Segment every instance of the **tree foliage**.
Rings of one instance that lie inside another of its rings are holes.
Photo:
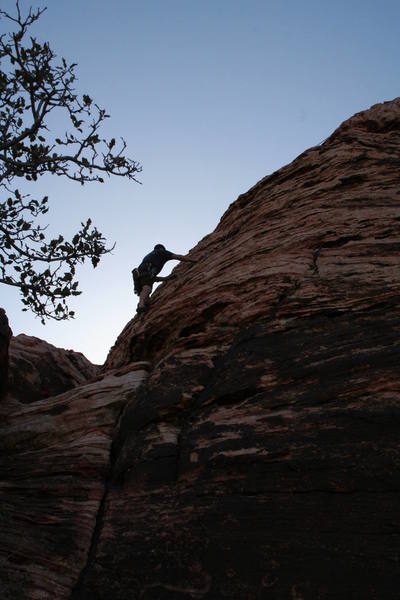
[[[47,42],[39,42],[29,34],[30,28],[46,9],[30,10],[24,17],[17,0],[15,16],[0,10],[0,21],[10,23],[12,31],[0,35],[0,283],[19,288],[24,310],[32,310],[44,322],[45,318],[66,319],[75,314],[68,309],[67,298],[80,293],[76,279],[76,266],[88,259],[95,268],[102,255],[111,251],[101,233],[87,220],[69,242],[61,236],[47,240],[45,227],[40,222],[48,210],[48,196],[39,200],[21,192],[17,183],[18,179],[34,182],[47,173],[60,176],[82,184],[93,181],[102,183],[105,176],[115,175],[135,181],[141,167],[137,162],[125,156],[126,142],[122,140],[100,138],[100,128],[109,115],[86,94],[80,96],[74,89],[76,64],[68,64],[64,58],[59,61]],[[64,123],[65,132],[53,132],[48,124],[50,114],[57,115],[58,122]]]

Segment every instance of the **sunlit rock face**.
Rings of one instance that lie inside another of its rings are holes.
[[[83,385],[97,376],[100,372],[100,367],[91,363],[82,353],[58,348],[38,338],[22,334],[12,338],[9,350],[9,367],[8,390],[9,396],[23,403],[28,403],[62,393],[79,385]]]
[[[190,253],[195,265],[181,264],[174,271],[176,277],[156,289],[148,314],[129,322],[112,348],[96,387],[141,371],[134,383],[126,380],[121,391],[97,388],[101,399],[88,402],[88,385],[20,409],[9,417],[0,434],[8,453],[3,460],[0,499],[7,506],[3,563],[14,568],[13,586],[23,585],[27,597],[96,600],[282,599],[397,598],[400,579],[397,567],[400,556],[400,456],[398,436],[400,413],[399,351],[400,347],[400,99],[376,106],[347,120],[323,145],[309,149],[291,164],[261,181],[230,206],[214,232],[202,240]],[[25,538],[19,541],[17,532],[28,522]],[[48,564],[48,584],[38,583]],[[53,430],[62,432],[62,440],[52,439]],[[56,477],[70,476],[68,487]],[[18,440],[11,449],[7,445],[14,436]],[[34,437],[17,437],[28,430]],[[29,516],[23,500],[28,494]],[[76,415],[68,425],[68,411]]]

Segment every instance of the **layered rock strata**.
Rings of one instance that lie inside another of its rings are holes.
[[[97,377],[100,373],[100,367],[91,363],[82,353],[58,348],[36,337],[21,334],[11,339],[9,351],[9,364],[8,393],[10,397],[24,403],[34,402],[38,400],[63,393],[79,385],[83,385]]]
[[[2,534],[6,541],[2,556],[19,576],[15,584],[24,585],[25,597],[95,600],[281,599],[398,598],[400,541],[399,527],[400,455],[397,430],[400,416],[399,340],[400,328],[400,99],[373,107],[345,122],[326,142],[305,152],[288,166],[266,178],[232,204],[213,233],[202,240],[190,253],[195,265],[179,264],[174,278],[156,290],[148,314],[127,324],[109,355],[99,390],[117,368],[121,380],[147,360],[148,378],[139,387],[127,380],[121,406],[117,389],[101,392],[99,403],[88,404],[86,386],[16,411],[0,433],[0,440],[18,440],[3,456],[2,498],[7,510]],[[27,537],[16,541],[23,522]],[[33,437],[17,438],[24,431],[34,431]],[[68,487],[56,477],[70,477]],[[61,442],[54,432],[63,432]]]
[[[400,577],[399,493],[400,343],[400,100],[360,113],[342,125],[326,142],[305,152],[291,164],[259,182],[228,209],[215,231],[200,242],[190,254],[197,264],[176,267],[176,278],[157,290],[147,315],[128,324],[107,359],[108,368],[143,358],[153,365],[147,384],[126,411],[119,431],[118,454],[113,473],[116,486],[108,497],[103,528],[81,597],[105,599],[108,594],[117,600],[127,597],[156,600],[162,598],[258,599],[263,598],[396,598]]]
[[[0,596],[2,600],[35,599],[63,600],[70,598],[71,592],[81,576],[95,538],[104,500],[106,496],[112,437],[121,412],[146,376],[145,364],[138,364],[124,370],[108,372],[102,379],[63,394],[30,404],[10,409],[6,402],[2,405],[0,417],[0,530]]]

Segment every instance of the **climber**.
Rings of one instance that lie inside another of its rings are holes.
[[[173,253],[169,251],[161,244],[156,244],[151,252],[144,257],[138,268],[133,268],[132,273],[135,293],[139,296],[139,302],[137,308],[138,313],[146,312],[149,302],[149,298],[152,291],[153,283],[161,281],[165,281],[171,277],[158,277],[157,275],[162,269],[165,263],[170,260],[176,260],[184,262],[194,263],[195,261],[184,256]]]

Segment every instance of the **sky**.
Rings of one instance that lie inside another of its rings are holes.
[[[177,254],[185,254],[206,235],[214,230],[229,204],[264,177],[287,164],[306,149],[322,142],[346,119],[376,103],[400,97],[399,37],[400,7],[399,0],[171,0],[74,0],[20,1],[21,8],[49,6],[33,30],[38,40],[48,41],[57,55],[77,64],[77,91],[88,94],[111,115],[102,131],[106,137],[123,137],[128,145],[127,155],[141,163],[140,184],[115,178],[82,186],[63,178],[45,177],[36,184],[35,193],[50,196],[49,233],[72,236],[89,216],[116,249],[104,258],[95,270],[86,264],[77,271],[82,293],[69,304],[77,315],[72,321],[49,321],[43,326],[33,314],[23,312],[17,289],[0,286],[0,306],[5,307],[14,336],[22,332],[43,339],[56,346],[81,352],[94,363],[102,364],[120,332],[135,313],[137,298],[133,293],[131,271],[158,242]],[[14,0],[2,0],[2,8],[12,12]],[[170,262],[161,274],[167,274],[176,263]],[[0,21],[0,31],[8,30],[4,22]]]

